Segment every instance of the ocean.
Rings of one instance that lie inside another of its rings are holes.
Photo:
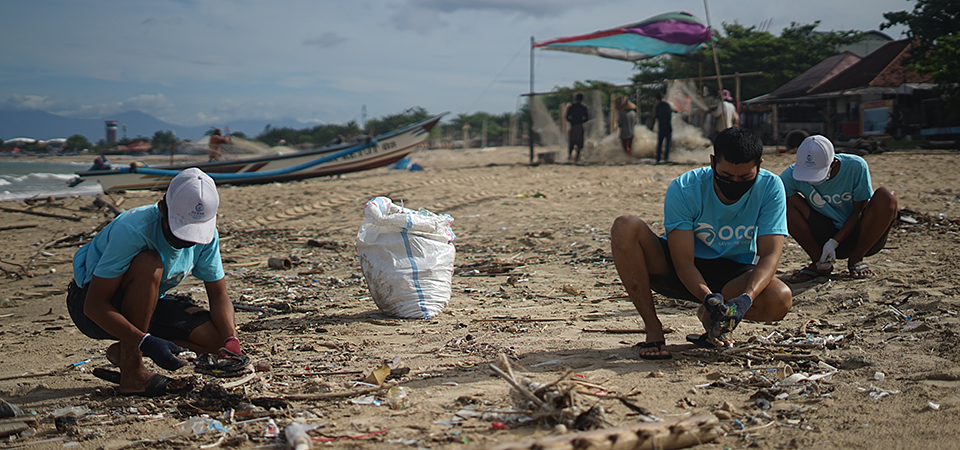
[[[70,195],[93,196],[103,192],[99,185],[88,180],[73,188],[67,187],[67,182],[75,176],[75,172],[85,170],[91,166],[91,162],[57,162],[37,160],[12,160],[12,158],[0,158],[0,201],[17,200],[33,197],[41,197]]]

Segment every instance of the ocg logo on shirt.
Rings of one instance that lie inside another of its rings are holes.
[[[698,223],[695,231],[695,236],[708,246],[712,246],[718,237],[722,242],[718,245],[730,245],[729,241],[734,240],[739,241],[745,239],[750,240],[754,237],[756,226],[750,226],[740,225],[735,227],[728,225],[723,226],[719,230],[715,229],[713,225],[706,223]]]
[[[829,204],[837,205],[844,202],[852,201],[852,192],[847,192],[830,195],[822,195],[812,188],[808,197],[813,205],[819,208],[821,208]]]

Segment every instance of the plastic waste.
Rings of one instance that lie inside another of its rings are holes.
[[[54,417],[73,417],[80,418],[92,412],[89,407],[81,405],[82,406],[73,406],[61,408],[53,411],[52,413]]]
[[[264,434],[264,438],[275,438],[279,436],[280,431],[275,421],[272,418],[268,420]]]
[[[224,427],[218,420],[213,419],[206,415],[196,417],[192,417],[178,425],[178,431],[180,436],[192,436],[201,435],[207,433],[229,433],[229,430]]]
[[[284,430],[284,434],[288,448],[295,450],[310,450],[312,441],[307,432],[318,427],[320,425],[310,425],[294,422],[286,427]]]
[[[407,409],[410,405],[410,400],[404,388],[400,386],[392,386],[387,393],[387,402],[390,407],[395,410]]]
[[[0,399],[0,418],[12,417],[14,416],[23,415],[24,413],[21,408],[15,405]]]

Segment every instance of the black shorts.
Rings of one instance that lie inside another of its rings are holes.
[[[695,265],[704,279],[711,292],[720,293],[727,283],[754,268],[754,264],[746,264],[723,258],[711,259],[695,258]],[[660,242],[670,271],[669,275],[649,275],[651,289],[660,294],[669,298],[689,300],[700,303],[704,300],[695,296],[690,292],[678,277],[669,250],[667,240],[660,236]]]
[[[811,208],[809,217],[807,222],[814,238],[821,248],[830,239],[834,237],[839,230],[830,218],[816,211]],[[854,230],[844,241],[840,243],[836,250],[836,259],[848,259],[859,238],[860,228],[862,224],[858,223]],[[865,256],[871,256],[879,252],[885,245],[893,223],[891,223],[877,242],[867,250]]]
[[[202,309],[191,313],[186,311],[191,308],[198,307],[189,295],[169,294],[160,298],[153,314],[148,332],[162,339],[188,341],[190,333],[199,326],[211,320],[210,312]],[[84,314],[84,306],[88,288],[79,288],[73,280],[69,284],[66,302],[69,313],[77,328],[85,335],[93,339],[114,340],[119,340],[104,330],[92,320]],[[109,302],[118,310],[122,312],[122,306],[124,291],[119,287]]]

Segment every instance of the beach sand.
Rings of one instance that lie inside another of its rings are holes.
[[[0,397],[43,419],[35,436],[21,441],[32,448],[63,448],[66,442],[79,442],[78,449],[112,449],[136,447],[191,448],[217,441],[217,436],[177,437],[166,443],[153,443],[191,415],[207,412],[232,430],[222,446],[253,448],[276,441],[263,439],[265,422],[234,423],[269,414],[282,426],[295,418],[322,426],[312,436],[361,438],[332,444],[340,448],[482,448],[555,434],[553,424],[542,421],[515,423],[502,416],[503,428],[475,417],[450,426],[454,413],[470,404],[476,409],[507,410],[520,398],[489,367],[501,353],[509,357],[518,373],[546,384],[572,370],[575,379],[587,382],[583,402],[602,405],[609,425],[634,425],[639,419],[620,403],[597,392],[631,395],[630,400],[663,420],[716,412],[727,433],[703,448],[955,448],[960,430],[960,287],[960,235],[960,153],[901,152],[867,156],[875,187],[891,187],[916,224],[900,223],[892,230],[885,250],[866,260],[878,275],[865,281],[848,278],[842,261],[829,279],[794,285],[794,308],[781,323],[743,323],[733,336],[756,347],[728,353],[694,348],[683,336],[701,332],[693,303],[657,298],[660,319],[675,331],[666,336],[672,360],[641,361],[634,346],[644,335],[620,332],[642,326],[621,285],[610,255],[609,227],[619,214],[637,214],[662,234],[662,201],[670,180],[697,165],[527,165],[527,148],[416,151],[411,159],[427,169],[419,172],[375,170],[338,177],[247,187],[222,187],[219,224],[228,289],[233,300],[279,310],[274,315],[237,311],[241,341],[249,357],[272,367],[236,391],[258,398],[345,391],[387,360],[410,370],[401,380],[412,404],[406,410],[352,403],[355,397],[290,401],[288,409],[221,417],[222,410],[198,404],[197,397],[145,399],[116,396],[109,384],[90,375],[91,369],[108,365],[103,354],[108,342],[88,339],[73,326],[63,302],[76,246],[48,245],[63,237],[89,232],[112,216],[105,210],[81,211],[93,198],[67,198],[33,210],[81,217],[79,222],[0,211],[0,227],[36,225],[30,228],[0,230],[0,268],[31,276],[1,275],[0,296],[8,300],[0,315]],[[489,259],[512,264],[515,276],[492,274],[454,275],[451,302],[437,318],[422,321],[394,319],[377,311],[362,276],[354,246],[365,202],[378,195],[454,217],[458,268]],[[779,379],[770,370],[786,366],[809,375],[840,366],[833,376],[773,392],[770,410],[760,410],[752,398]],[[86,404],[95,415],[81,419],[76,437],[57,432],[51,419],[54,409]],[[788,237],[777,276],[787,275],[807,264],[805,253]],[[125,209],[158,201],[160,192],[131,192],[111,197]],[[801,336],[804,331],[813,345],[773,346],[756,338]],[[778,174],[793,161],[794,156],[769,154],[762,166]],[[269,257],[291,257],[297,264],[290,270],[272,270],[265,264]],[[190,277],[179,288],[205,303],[201,282]],[[67,368],[50,376],[15,377]],[[307,245],[309,240],[330,241],[321,247]],[[0,206],[22,208],[22,204],[7,201]],[[194,376],[188,366],[177,376]],[[911,318],[906,322],[892,308]]]

